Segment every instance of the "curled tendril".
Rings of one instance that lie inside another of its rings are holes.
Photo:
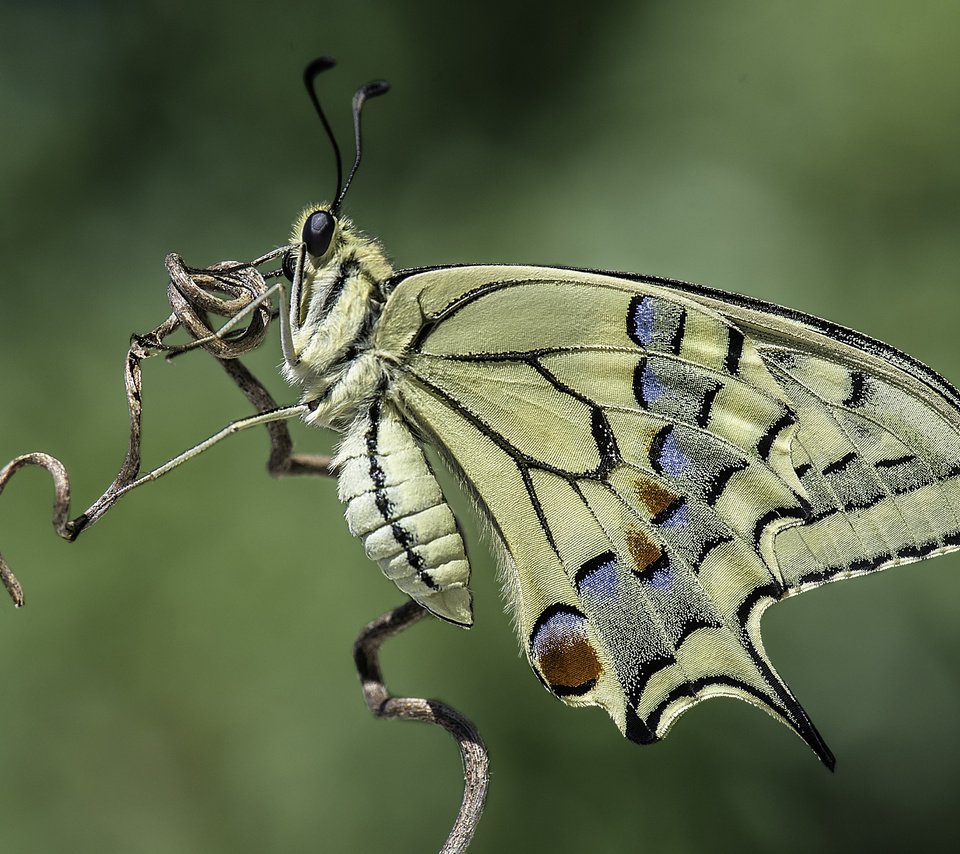
[[[206,269],[188,268],[179,256],[172,254],[165,260],[170,279],[168,294],[173,314],[157,327],[146,334],[133,336],[124,366],[124,374],[130,420],[130,432],[125,460],[111,485],[88,509],[70,520],[70,483],[65,466],[56,458],[41,452],[28,453],[15,458],[0,470],[0,494],[15,473],[25,466],[38,466],[46,469],[53,479],[55,488],[53,526],[58,536],[71,541],[108,511],[137,481],[141,464],[142,377],[141,361],[159,353],[173,354],[201,346],[216,357],[259,413],[276,408],[276,403],[263,386],[237,359],[263,343],[271,316],[265,279],[258,267],[279,257],[285,250],[276,250],[249,263],[223,262]],[[316,461],[292,454],[292,443],[285,425],[280,422],[268,425],[271,437],[270,470],[280,475],[310,470],[313,465],[326,473],[326,460]],[[23,590],[14,573],[0,554],[0,580],[18,608],[24,604]],[[208,314],[229,318],[228,327],[247,316],[251,318],[245,329],[232,329],[226,336],[213,331]],[[196,339],[191,344],[174,347],[163,342],[182,326]]]
[[[235,262],[222,262],[206,269],[188,268],[178,254],[171,254],[164,260],[169,275],[168,298],[174,314],[179,322],[196,340],[197,344],[218,358],[225,359],[237,358],[257,348],[264,340],[271,317],[270,305],[265,299],[267,289],[264,277],[254,265]],[[234,318],[253,308],[247,327],[226,337],[219,336],[211,327],[207,314],[228,318]],[[228,298],[223,298],[217,294],[225,294]]]
[[[47,469],[54,481],[55,489],[52,524],[56,532],[65,539],[70,540],[74,539],[73,524],[68,520],[70,504],[70,484],[66,469],[58,459],[42,452],[35,452],[15,458],[0,470],[0,495],[14,473],[21,468],[28,465],[36,465]],[[16,607],[21,607],[24,603],[23,590],[16,576],[8,566],[2,555],[0,555],[0,581],[8,592]]]

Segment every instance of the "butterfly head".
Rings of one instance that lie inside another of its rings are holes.
[[[350,222],[336,212],[331,204],[311,205],[304,209],[294,222],[290,239],[291,248],[284,257],[282,268],[287,280],[296,286],[298,279],[313,279],[320,271],[336,262],[344,243],[349,242],[353,230]]]
[[[283,272],[292,284],[291,299],[291,320],[295,332],[310,326],[313,332],[324,332],[342,300],[351,301],[353,279],[362,278],[375,287],[360,287],[363,298],[381,301],[385,296],[381,288],[382,282],[392,274],[392,269],[377,241],[365,235],[332,205],[322,204],[305,208],[294,223],[288,251],[283,262]]]

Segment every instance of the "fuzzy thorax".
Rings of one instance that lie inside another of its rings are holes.
[[[384,282],[394,273],[380,245],[357,230],[347,218],[336,217],[336,230],[324,255],[316,258],[306,251],[300,289],[291,293],[290,324],[294,359],[285,363],[283,372],[287,381],[303,388],[303,401],[321,401],[306,419],[319,425],[337,427],[351,422],[361,406],[371,400],[386,377],[387,367],[367,349],[385,298]],[[317,210],[329,211],[329,205],[306,208],[294,224],[291,244],[295,252],[300,252],[304,222]]]

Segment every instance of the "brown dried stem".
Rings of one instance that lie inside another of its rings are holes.
[[[259,414],[278,410],[276,402],[258,379],[237,359],[261,344],[271,317],[265,280],[257,267],[277,257],[277,251],[248,264],[227,261],[202,270],[187,268],[178,256],[171,255],[165,260],[171,283],[167,291],[174,314],[149,333],[133,336],[124,364],[124,380],[128,405],[130,430],[125,459],[112,483],[86,510],[70,520],[71,487],[67,469],[58,459],[40,451],[22,455],[0,469],[0,494],[13,475],[26,465],[46,468],[54,481],[53,526],[56,533],[68,541],[74,541],[82,531],[100,519],[124,495],[167,470],[163,466],[141,477],[142,361],[163,352],[170,356],[199,345],[213,354]],[[330,475],[329,457],[294,454],[289,430],[283,420],[266,423],[272,445],[267,468],[274,476],[303,475]],[[0,554],[0,580],[18,608],[24,601],[21,584]],[[247,328],[221,336],[213,330],[207,312],[236,321],[248,314],[252,314]],[[178,347],[165,344],[165,339],[182,326],[196,339],[192,344]],[[217,293],[227,294],[228,299],[221,299]]]
[[[385,686],[378,658],[380,648],[385,641],[410,627],[429,613],[413,600],[379,617],[364,628],[354,644],[354,657],[367,707],[379,718],[421,721],[441,726],[457,741],[464,768],[464,792],[460,810],[440,854],[458,854],[467,850],[483,812],[489,780],[489,759],[480,734],[471,722],[451,707],[437,700],[393,697]]]

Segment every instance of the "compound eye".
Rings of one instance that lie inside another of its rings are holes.
[[[303,227],[301,237],[310,255],[317,258],[321,257],[327,252],[336,229],[336,221],[330,213],[321,209],[310,214]]]

